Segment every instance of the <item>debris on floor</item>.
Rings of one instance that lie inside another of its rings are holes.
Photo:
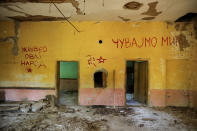
[[[99,106],[72,106],[58,105],[55,96],[47,96],[46,98],[36,102],[35,101],[27,102],[4,103],[0,104],[0,130],[5,131],[11,130],[16,131],[30,130],[37,131],[46,130],[57,131],[121,131],[129,131],[133,130],[138,131],[144,131],[142,130],[150,131],[154,130],[161,131],[165,130],[180,131],[178,130],[187,131],[193,131],[197,130],[197,113],[191,109],[185,108],[171,108],[173,107],[165,108],[134,107],[129,106],[127,107],[121,107]]]
[[[96,108],[96,112],[95,110],[94,115],[96,114],[107,115],[112,114],[116,116],[122,115],[123,116],[132,115],[130,114],[134,113],[133,109],[131,108],[121,108],[115,107],[117,108]]]

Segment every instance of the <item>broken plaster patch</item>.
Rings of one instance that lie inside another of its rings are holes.
[[[142,18],[142,20],[151,20],[156,18],[154,17],[146,17]]]
[[[19,30],[18,32],[19,28],[19,24],[20,25],[18,21],[13,22],[15,23],[15,28],[14,26],[15,30],[15,36],[11,36],[3,38],[0,38],[0,42],[6,42],[13,41],[13,43],[12,54],[16,56],[18,55],[18,36]]]
[[[126,22],[131,20],[130,19],[119,16],[118,17],[122,20]]]
[[[72,4],[72,6],[76,9],[76,13],[79,15],[82,15],[83,13],[80,8],[79,5],[80,5],[79,2],[81,0],[41,0],[43,1],[39,0],[5,0],[1,3],[5,2],[4,3],[10,2],[17,3],[15,2],[26,3],[24,4],[29,3],[44,3],[48,4],[53,2],[56,3],[63,4],[64,3],[68,3]]]
[[[136,10],[140,9],[143,5],[143,4],[138,2],[132,1],[133,2],[129,2],[124,5],[123,8],[132,10]]]
[[[186,22],[184,23],[176,23],[174,27],[176,30],[177,31],[186,31],[189,24],[190,26],[190,23]]]
[[[145,12],[141,14],[144,15],[156,16],[162,13],[160,10],[159,13],[156,9],[156,7],[158,3],[157,1],[155,2],[148,3],[149,9]]]
[[[181,33],[180,35],[176,36],[177,41],[178,40],[180,51],[184,51],[184,48],[190,47],[190,45],[188,41],[189,40],[187,40],[185,35]]]
[[[53,4],[49,3],[31,3],[29,2],[25,3],[21,3],[17,2],[15,3],[0,3],[0,15],[4,16],[2,17],[8,17],[6,18],[13,17],[17,17],[21,16],[26,17],[43,16],[48,17],[62,17],[62,16],[59,11],[55,8]],[[67,18],[78,14],[78,15],[82,14],[82,11],[80,9],[84,8],[82,6],[83,3],[81,1],[83,0],[79,0],[79,1],[70,3],[72,2],[67,1],[63,3],[58,3],[56,4],[57,6],[61,11],[64,15]],[[80,8],[77,6],[79,6],[78,2],[80,2]]]

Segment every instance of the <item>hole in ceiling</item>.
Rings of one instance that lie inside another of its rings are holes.
[[[195,19],[197,19],[197,13],[190,13],[192,12],[188,13],[183,16],[182,16],[175,21],[176,22],[189,22]]]
[[[129,2],[124,5],[123,8],[128,9],[134,10],[138,10],[143,4],[138,2],[132,1],[133,2]]]
[[[102,44],[102,40],[99,40],[99,44]]]

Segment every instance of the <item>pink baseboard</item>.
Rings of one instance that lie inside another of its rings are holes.
[[[10,101],[25,101],[23,100],[36,101],[42,99],[47,95],[56,95],[56,91],[55,90],[47,89],[0,89],[1,94],[0,92],[1,97],[0,95],[1,100]]]
[[[107,105],[124,106],[125,104],[125,90],[121,88],[115,88],[117,89],[109,88],[81,88],[79,92],[80,93],[79,96],[80,99],[79,100],[80,105]]]

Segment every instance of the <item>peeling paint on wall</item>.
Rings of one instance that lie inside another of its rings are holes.
[[[14,44],[12,49],[12,53],[16,56],[18,55],[18,36],[20,24],[18,21],[15,21],[15,39],[12,40],[14,40]]]
[[[180,24],[176,24],[175,27],[176,30],[178,31],[180,27]]]
[[[79,7],[79,2],[75,0],[64,0],[64,3],[71,3],[73,6],[74,7],[76,8],[76,13],[79,15],[83,15],[83,13]]]
[[[3,38],[0,38],[0,42],[7,42],[11,40],[13,41],[13,43],[12,54],[16,56],[18,55],[18,35],[19,31],[18,33],[19,27],[20,25],[18,21],[13,22],[15,23],[15,28],[14,26],[15,32],[15,36],[11,36]]]
[[[127,9],[136,10],[137,10],[143,6],[143,4],[138,2],[132,1],[133,2],[129,2],[124,5],[123,8]]]
[[[197,39],[197,19],[194,23],[194,29],[195,35],[195,39]]]
[[[122,20],[126,22],[131,20],[130,19],[119,16],[118,17]]]
[[[142,18],[142,20],[151,20],[155,18],[156,17],[146,17]]]
[[[152,2],[148,4],[149,8],[146,12],[142,13],[142,15],[145,15],[156,16],[162,13],[160,10],[159,13],[156,9],[156,7],[158,3],[157,0],[156,2]]]
[[[175,29],[178,31],[186,31],[187,30],[187,26],[191,23],[185,22],[187,23],[178,23],[175,25]]]
[[[191,46],[190,45],[188,41],[187,40],[185,35],[181,33],[180,35],[176,36],[177,41],[178,40],[180,51],[183,51],[185,47],[186,48]]]

